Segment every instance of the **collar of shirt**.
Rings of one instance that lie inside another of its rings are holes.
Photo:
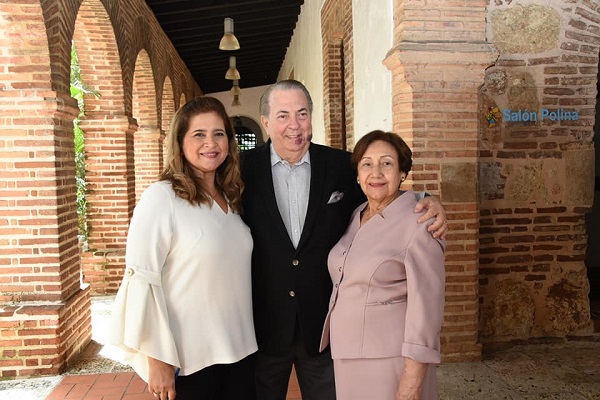
[[[292,167],[290,167],[290,166],[289,162],[288,162],[279,156],[274,149],[274,148],[271,142],[270,149],[270,157],[271,165],[272,167],[279,163],[280,163],[291,168],[293,168],[297,166],[301,165],[304,163],[306,163],[310,165],[310,153],[308,150],[303,156],[298,163],[297,163]]]

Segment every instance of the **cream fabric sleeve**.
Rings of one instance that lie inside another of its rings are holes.
[[[149,187],[143,194],[133,213],[127,237],[125,275],[115,299],[112,312],[112,328],[107,343],[115,345],[125,352],[125,359],[146,383],[148,379],[147,356],[155,358],[180,368],[177,347],[170,328],[168,310],[162,285],[162,269],[171,247],[173,206],[174,194],[169,184],[158,182]]]

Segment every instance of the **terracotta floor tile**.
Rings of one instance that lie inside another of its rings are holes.
[[[139,379],[132,379],[128,385],[126,390],[126,394],[130,395],[139,394],[144,392],[147,391],[147,385],[143,380]]]
[[[123,400],[155,400],[155,398],[149,393],[142,393],[140,394],[125,394],[122,399]]]
[[[72,388],[76,385],[72,384],[64,384],[64,386],[61,382],[61,384],[57,385],[46,399],[47,400],[53,400],[64,399]]]
[[[97,380],[98,376],[99,375],[66,375],[61,382],[62,385],[69,384],[77,384],[82,383],[91,385]]]
[[[116,396],[106,395],[102,397],[102,400],[122,400],[122,396]],[[84,400],[88,400],[87,398]]]
[[[65,397],[65,399],[76,400],[83,399],[93,386],[88,384],[82,383],[78,383],[73,387]]]
[[[115,373],[106,373],[104,374],[100,374],[97,380],[97,382],[111,382],[115,380],[117,376],[117,374]]]
[[[122,398],[125,392],[126,387],[123,385],[119,386],[116,385],[112,386],[104,386],[100,387],[96,386],[92,387],[88,393],[89,395],[94,396],[98,396],[100,395],[104,397],[109,396],[113,397]]]

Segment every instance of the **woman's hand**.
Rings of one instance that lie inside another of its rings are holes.
[[[428,364],[419,363],[409,358],[405,358],[405,369],[400,379],[399,386],[396,395],[396,400],[421,400],[421,389],[423,381],[428,365]]]
[[[433,196],[428,196],[419,200],[414,210],[417,213],[425,209],[427,210],[425,214],[418,219],[418,222],[421,223],[433,217],[437,218],[432,224],[428,226],[428,231],[431,232],[434,238],[446,239],[445,238],[448,227],[446,220],[446,213],[439,199]]]
[[[175,400],[176,396],[175,387],[175,368],[171,365],[156,359],[148,357],[149,375],[148,386],[150,391],[157,400]]]

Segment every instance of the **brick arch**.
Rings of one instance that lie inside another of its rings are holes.
[[[78,13],[73,36],[73,41],[79,57],[82,79],[92,88],[99,91],[101,96],[97,98],[90,97],[86,99],[86,115],[90,116],[96,113],[102,114],[124,115],[124,98],[121,62],[114,30],[104,6],[100,0],[83,0]]]
[[[63,1],[58,5],[52,2],[40,2],[45,22],[50,58],[49,64],[53,78],[48,80],[54,90],[61,93],[70,93],[70,74],[71,52],[71,41],[76,18],[81,1]],[[26,29],[31,32],[33,29],[30,27]]]
[[[136,203],[145,189],[156,180],[160,171],[160,165],[162,158],[161,134],[159,125],[157,97],[154,82],[153,68],[148,54],[145,50],[141,50],[136,60],[133,83],[133,115],[138,123],[138,129],[134,135],[135,194],[136,194]]]
[[[79,58],[82,81],[99,92],[99,97],[87,96],[85,103],[85,115],[80,124],[85,136],[87,195],[87,218],[89,230],[88,250],[81,255],[85,282],[91,283],[94,293],[107,293],[117,289],[122,275],[127,227],[134,205],[133,134],[136,127],[125,111],[123,83],[123,73],[114,27],[101,0],[84,0],[80,6],[75,25],[73,40]]]
[[[194,90],[190,80],[185,75],[180,75],[178,85],[181,89],[181,94],[180,101],[183,97],[184,101],[180,102],[179,107],[180,107],[188,101],[198,96],[204,95],[204,92],[200,90],[196,91]]]
[[[326,141],[330,146],[345,149],[352,149],[354,145],[354,125],[353,121],[354,97],[353,48],[352,9],[352,0],[326,0],[322,7],[321,18],[323,49],[323,94],[325,121]]]

